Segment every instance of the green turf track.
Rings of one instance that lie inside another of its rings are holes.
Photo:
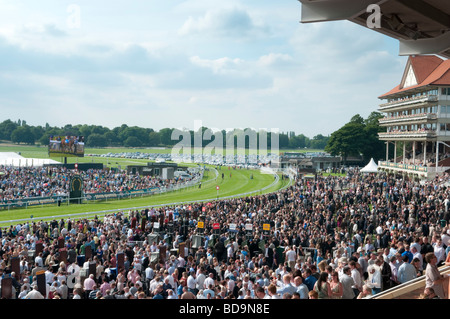
[[[216,174],[211,166],[211,170],[204,176],[201,189],[196,186],[190,187],[186,189],[155,195],[130,199],[101,201],[93,203],[81,204],[64,204],[59,207],[55,205],[41,206],[31,208],[16,208],[0,212],[0,222],[4,225],[8,225],[8,221],[28,219],[33,215],[33,220],[47,219],[51,219],[55,216],[80,214],[84,214],[90,212],[100,212],[140,207],[157,206],[163,204],[168,204],[184,202],[196,202],[211,199],[221,198],[233,196],[241,196],[241,194],[253,192],[251,195],[262,194],[257,190],[261,190],[274,182],[274,176],[270,174],[264,174],[257,170],[235,169],[229,169],[225,167],[218,171],[219,175],[216,180]],[[264,193],[272,192],[284,187],[289,183],[289,180],[284,180],[280,179],[276,184],[269,188],[265,189]],[[218,195],[216,188],[217,184],[220,188]],[[224,173],[224,179],[221,178],[222,172]],[[253,179],[249,178],[253,174]],[[11,222],[12,225],[17,222]]]

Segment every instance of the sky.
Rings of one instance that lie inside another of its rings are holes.
[[[366,118],[381,102],[378,97],[399,84],[407,58],[398,55],[398,41],[348,21],[325,22],[308,24],[301,24],[301,3],[297,0],[157,0],[38,0],[0,0],[0,121],[24,119],[29,125],[58,126],[85,124],[114,128],[123,124],[159,130],[166,127],[194,129],[195,123],[214,129],[250,128],[294,132],[311,138],[319,134],[328,135],[341,127],[357,113]]]

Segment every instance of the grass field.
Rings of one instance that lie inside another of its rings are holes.
[[[125,209],[136,207],[145,207],[184,202],[195,202],[219,198],[241,196],[241,194],[254,192],[250,195],[260,194],[259,190],[267,187],[275,182],[274,175],[262,173],[258,170],[236,169],[224,167],[218,170],[218,175],[216,179],[215,167],[207,165],[210,170],[204,176],[201,188],[194,186],[186,189],[144,197],[118,200],[112,200],[83,204],[64,204],[59,207],[54,205],[25,208],[17,208],[0,212],[0,223],[8,225],[8,221],[15,220],[29,219],[32,215],[34,220],[51,219],[64,215],[85,214],[94,212],[90,215],[100,215],[105,211]],[[131,164],[145,164],[149,160],[144,160],[120,158],[86,157],[82,158],[68,158],[68,163],[79,162],[102,162],[108,166],[125,166]],[[47,148],[42,147],[18,146],[4,147],[0,147],[0,152],[20,152],[23,157],[47,158]],[[278,182],[263,191],[266,193],[273,192],[288,185],[289,181],[280,178]],[[97,149],[99,153],[115,152],[110,149]],[[121,153],[124,149],[117,149]],[[217,193],[216,186],[220,188]],[[224,173],[224,179],[220,176]],[[87,154],[91,150],[86,150]]]
[[[30,158],[48,158],[48,150],[47,146],[29,145],[20,145],[4,143],[0,143],[0,152],[20,152],[22,156]],[[135,152],[148,153],[156,153],[167,154],[171,153],[172,149],[170,148],[159,147],[149,148],[127,148],[123,147],[113,148],[91,148],[87,147],[85,150],[85,154],[97,154],[99,155],[109,153]],[[315,149],[281,149],[280,152],[297,152],[301,153],[310,152],[323,152],[323,150]],[[68,158],[68,160],[72,160],[76,161],[77,158]],[[55,160],[59,160],[56,157]],[[78,158],[80,160],[83,158]]]

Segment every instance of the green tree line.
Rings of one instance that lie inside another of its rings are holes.
[[[363,156],[365,162],[368,162],[372,158],[376,161],[385,158],[385,146],[384,142],[378,139],[378,133],[387,131],[385,127],[381,127],[378,120],[384,116],[378,112],[373,112],[365,119],[358,114],[354,115],[349,122],[336,131],[332,133],[326,146],[325,147],[325,151],[335,156],[341,156],[345,162],[350,156]]]
[[[135,126],[129,126],[125,124],[112,129],[98,125],[90,125],[84,124],[74,125],[68,124],[63,127],[50,126],[47,122],[45,126],[37,125],[39,126],[28,125],[25,120],[13,121],[9,119],[0,123],[0,140],[9,141],[20,144],[36,145],[34,144],[48,145],[50,136],[64,136],[68,135],[79,136],[84,136],[85,142],[87,147],[153,147],[157,146],[168,147],[172,147],[180,141],[181,137],[174,135],[174,128],[164,128],[157,131],[151,128],[146,128]],[[311,138],[301,134],[297,135],[293,132],[285,133],[281,132],[279,135],[278,141],[280,149],[298,149],[302,148],[319,149],[324,149],[331,137],[319,134]],[[249,133],[245,138],[247,149],[250,144],[250,135],[256,134],[259,148],[261,132],[257,132],[250,129],[239,130],[237,128],[233,133],[236,146],[239,135]],[[227,132],[224,130],[215,134],[210,134],[210,138],[200,138],[203,147],[216,140],[214,138],[222,138],[224,148],[226,144]],[[196,132],[189,131],[191,138],[191,145],[196,145],[194,140],[196,134],[203,133],[209,128],[203,127]],[[271,132],[264,132],[267,137],[267,147],[271,148]]]

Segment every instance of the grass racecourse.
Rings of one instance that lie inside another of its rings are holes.
[[[52,205],[35,206],[26,208],[16,208],[0,211],[0,225],[5,226],[11,224],[21,223],[25,221],[38,220],[61,219],[69,216],[73,219],[86,218],[96,215],[100,216],[113,211],[133,209],[179,203],[189,203],[233,197],[252,196],[259,194],[273,192],[289,185],[289,180],[280,177],[277,181],[273,175],[254,169],[235,169],[226,166],[220,167],[206,165],[207,170],[203,178],[201,188],[197,185],[183,189],[154,195],[127,199],[115,199],[79,204],[68,204],[64,203],[60,206]],[[101,162],[109,167],[118,167],[124,168],[128,165],[145,164],[150,160],[145,160],[121,158],[85,157],[81,158],[68,158],[68,163]],[[19,152],[23,156],[29,158],[48,158],[47,147],[29,146],[4,146],[0,145],[0,152]],[[160,149],[86,149],[85,154],[96,154],[137,151],[150,153],[151,152],[162,153]],[[197,166],[197,164],[188,163],[179,165],[188,165]],[[222,172],[225,177],[222,179]],[[61,159],[53,158],[58,161]]]

